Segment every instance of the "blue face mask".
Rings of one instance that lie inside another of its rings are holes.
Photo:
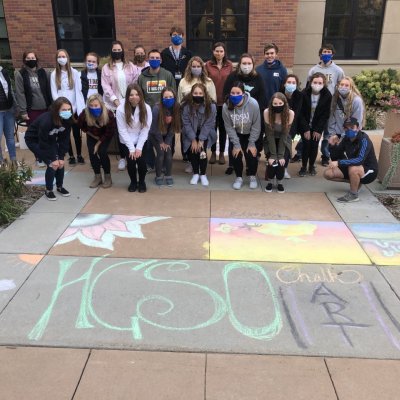
[[[93,108],[89,107],[89,112],[96,118],[97,118],[101,115],[102,111],[102,108]]]
[[[160,67],[161,61],[162,60],[158,60],[150,59],[149,62],[150,66],[152,69],[156,69]]]
[[[333,55],[331,54],[322,54],[321,57],[321,59],[325,65],[326,64],[329,63],[332,59]]]
[[[89,61],[86,65],[88,70],[95,70],[97,68],[97,64],[93,63],[89,63]]]
[[[287,83],[285,86],[285,90],[289,93],[293,93],[296,90],[297,86],[298,85],[294,84]]]
[[[357,135],[358,132],[356,130],[348,129],[346,130],[345,131],[345,137],[349,139],[354,139]]]
[[[230,102],[235,106],[237,106],[243,99],[243,95],[230,95],[229,98]]]
[[[183,39],[182,36],[178,35],[175,35],[171,37],[171,41],[173,44],[177,46],[182,44],[183,43]]]
[[[175,98],[164,98],[162,99],[162,103],[166,108],[170,108],[169,109],[173,107],[175,103]]]
[[[59,115],[62,119],[67,120],[71,118],[72,116],[72,112],[70,111],[61,111],[60,110]]]

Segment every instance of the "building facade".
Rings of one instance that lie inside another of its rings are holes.
[[[55,65],[55,52],[57,48],[66,48],[74,62],[82,62],[87,51],[95,51],[104,56],[109,54],[111,41],[117,39],[123,41],[128,58],[132,58],[135,45],[141,44],[148,50],[155,48],[162,49],[169,45],[169,31],[172,26],[181,26],[185,32],[185,45],[195,53],[206,59],[210,57],[212,42],[225,41],[231,59],[236,61],[243,52],[250,52],[255,56],[257,64],[263,62],[263,48],[265,43],[272,42],[279,46],[279,56],[286,66],[304,79],[309,68],[318,61],[318,50],[322,42],[333,43],[337,49],[336,61],[351,75],[365,68],[378,69],[390,67],[398,69],[400,65],[400,54],[398,47],[400,36],[400,0],[179,0],[75,0],[38,0],[33,3],[23,0],[0,0],[0,59],[10,58],[16,68],[22,63],[22,53],[28,49],[34,50],[38,53],[42,66],[51,67]]]

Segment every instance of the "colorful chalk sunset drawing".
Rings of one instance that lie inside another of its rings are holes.
[[[102,214],[79,214],[56,243],[55,246],[62,245],[77,240],[84,245],[91,247],[102,248],[110,250],[114,250],[114,242],[116,237],[127,238],[145,239],[141,227],[142,225],[170,218],[168,217],[156,216],[152,217]]]

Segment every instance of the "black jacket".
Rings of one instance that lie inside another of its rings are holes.
[[[87,70],[82,70],[81,73],[81,79],[82,93],[86,104],[89,88],[89,82],[87,76]],[[97,67],[96,72],[97,72],[98,86],[98,93],[103,96],[103,89],[101,83],[101,72]]]
[[[192,52],[186,48],[182,46],[179,56],[179,60],[175,60],[175,59],[168,47],[161,51],[161,55],[162,61],[161,66],[170,72],[171,72],[174,77],[176,72],[180,72],[182,77],[183,77],[185,71],[189,61],[192,57]],[[176,87],[178,88],[180,79],[175,79],[176,83]]]
[[[366,171],[371,170],[378,171],[378,164],[372,142],[366,133],[362,131],[359,131],[355,140],[353,142],[345,136],[338,145],[333,146],[329,146],[330,155],[332,160],[338,160],[340,166],[358,166],[362,165]]]
[[[43,68],[38,68],[37,72],[39,83],[40,88],[47,107],[51,105],[52,101],[50,83],[48,76],[46,72]],[[26,109],[31,111],[32,105],[32,91],[30,79],[28,71],[24,68],[21,68],[19,71],[23,79],[25,98],[26,96]]]
[[[38,117],[28,128],[25,134],[25,140],[28,147],[30,143],[38,143],[41,150],[46,156],[46,161],[48,160],[52,162],[58,159],[63,160],[69,148],[70,140],[71,125],[67,122],[63,122],[63,126],[56,126],[53,121],[51,112],[46,112]]]
[[[4,110],[7,110],[11,108],[14,104],[14,100],[11,82],[9,75],[5,69],[3,68],[1,71],[8,85],[8,95],[4,94],[6,93],[3,94],[7,96],[4,99],[5,103],[4,104]]]
[[[302,105],[298,121],[298,130],[300,134],[302,134],[308,131],[321,133],[322,134],[327,124],[329,119],[332,96],[329,90],[325,86],[320,92],[320,97],[316,108],[314,114],[313,118],[310,125],[311,109],[311,97],[312,91],[310,86],[302,91]]]

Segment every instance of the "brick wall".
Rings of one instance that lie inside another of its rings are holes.
[[[23,0],[3,0],[6,21],[13,63],[15,67],[19,67],[22,63],[22,55],[25,50],[31,49],[37,52],[38,56],[43,67],[50,67],[54,66],[55,53],[56,49],[56,39],[51,0],[38,0],[34,2]]]

